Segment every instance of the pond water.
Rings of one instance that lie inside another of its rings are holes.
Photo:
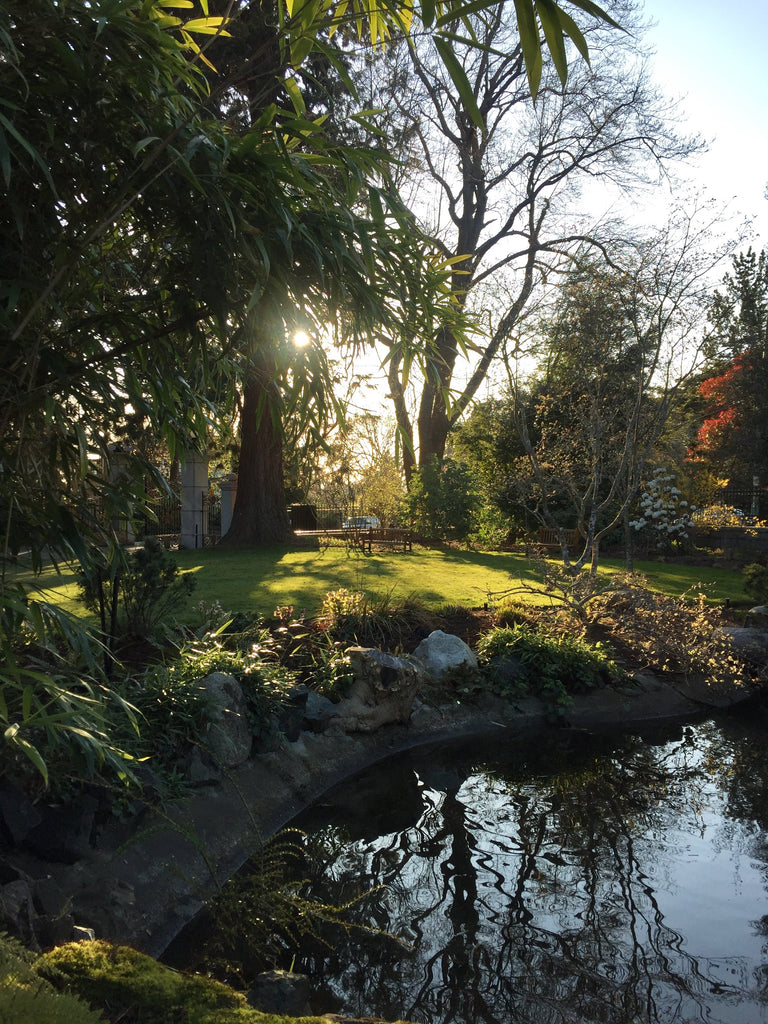
[[[311,974],[317,991],[312,1010],[439,1024],[547,1024],[557,1022],[757,1024],[768,1021],[768,714],[754,708],[747,717],[718,719],[656,735],[597,736],[563,731],[550,737],[403,756],[333,790],[296,824],[306,831],[313,869],[312,895],[338,904],[366,889],[378,888],[363,900],[364,919],[408,942],[408,948],[380,938],[360,935],[351,944],[300,951],[294,968]]]

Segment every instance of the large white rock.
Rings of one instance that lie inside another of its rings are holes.
[[[438,679],[455,671],[463,669],[474,672],[478,666],[476,655],[465,642],[455,635],[447,634],[440,630],[435,630],[419,644],[414,653],[414,657],[422,663],[426,672],[431,676]]]

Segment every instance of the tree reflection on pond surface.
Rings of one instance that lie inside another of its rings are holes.
[[[313,976],[325,998],[312,1008],[437,1024],[517,1024],[559,1022],[729,1022],[747,1024],[768,1021],[768,774],[765,713],[753,710],[749,720],[721,719],[648,739],[565,733],[526,745],[489,746],[402,757],[336,789],[296,824],[308,832],[313,894],[338,903],[368,888],[383,886],[364,903],[369,922],[408,941],[411,951],[373,937],[356,938],[349,946],[304,951],[295,965]]]

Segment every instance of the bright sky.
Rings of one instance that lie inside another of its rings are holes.
[[[755,234],[751,241],[757,250],[768,246],[768,201],[765,196],[768,179],[768,0],[644,0],[646,16],[657,23],[646,38],[656,52],[654,79],[668,96],[681,97],[686,129],[702,136],[709,144],[709,152],[698,159],[694,180],[703,184],[712,197],[722,202],[733,200],[733,210],[754,218]]]

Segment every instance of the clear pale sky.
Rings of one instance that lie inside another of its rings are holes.
[[[698,159],[693,175],[696,181],[704,184],[711,195],[722,202],[733,198],[733,209],[755,218],[755,233],[751,243],[758,249],[768,247],[768,201],[765,196],[768,179],[768,0],[644,0],[645,15],[657,24],[645,37],[656,51],[653,77],[668,95],[681,97],[687,130],[698,133],[709,143],[709,152]]]

